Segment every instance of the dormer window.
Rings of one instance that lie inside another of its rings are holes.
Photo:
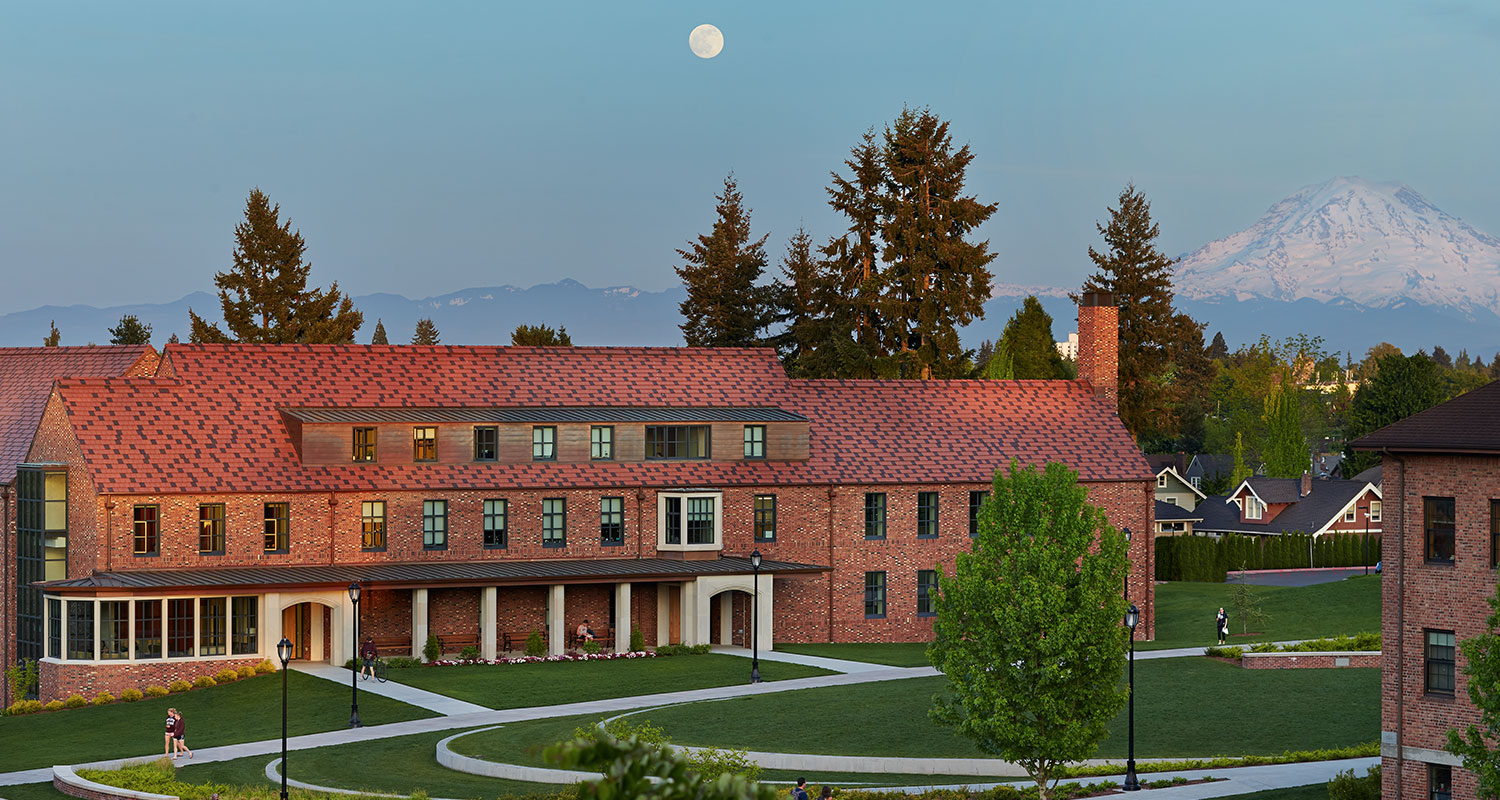
[[[744,459],[765,459],[766,425],[748,425],[744,427],[743,438],[744,447],[743,453]]]
[[[498,457],[498,428],[494,426],[479,426],[474,428],[474,461],[495,461]]]
[[[437,462],[436,427],[414,427],[413,432],[413,460],[419,462]]]
[[[1257,520],[1262,518],[1264,506],[1253,494],[1245,498],[1244,503],[1244,512],[1246,520]]]
[[[705,425],[699,426],[646,426],[645,431],[645,454],[647,459],[708,459],[709,453],[710,426]]]
[[[353,429],[353,448],[352,461],[357,462],[376,462],[377,429],[372,427],[358,427]]]
[[[533,461],[546,461],[555,460],[556,428],[552,426],[535,426],[533,430]]]

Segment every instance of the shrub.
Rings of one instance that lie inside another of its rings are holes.
[[[1231,659],[1240,659],[1245,652],[1245,648],[1237,646],[1228,646],[1224,647],[1209,647],[1205,649],[1205,655],[1211,657]]]
[[[276,668],[272,661],[268,659],[264,659],[253,667],[257,674],[266,674],[274,672]]]
[[[139,689],[133,688],[128,688],[122,692],[120,699],[125,702],[137,702],[143,698],[143,694]]]
[[[387,666],[392,669],[401,669],[418,667],[422,666],[422,662],[418,659],[408,657],[398,656],[385,659]]]
[[[41,702],[37,700],[21,700],[14,703],[5,710],[6,715],[15,716],[36,713],[42,710],[43,706]]]
[[[207,688],[217,685],[217,681],[212,676],[204,675],[199,677],[193,682],[193,686],[197,688]]]
[[[533,630],[528,636],[525,647],[525,655],[535,657],[541,657],[546,655],[546,645],[540,632]]]
[[[629,645],[631,652],[641,652],[645,650],[645,643],[644,636],[639,627],[633,625],[629,640]]]
[[[190,690],[193,686],[187,681],[182,679],[178,679],[170,682],[168,686],[169,693],[180,693]]]
[[[81,708],[89,705],[89,701],[80,694],[73,694],[64,701],[64,707],[71,709]]]
[[[213,675],[218,684],[233,682],[239,679],[239,674],[237,670],[232,668],[226,668]]]
[[[39,680],[37,662],[33,660],[21,660],[3,670],[5,679],[9,687],[11,697],[25,697],[37,688]]]
[[[670,738],[662,728],[653,725],[647,720],[643,719],[633,724],[629,719],[621,717],[606,722],[602,720],[596,724],[575,728],[574,738],[592,742],[596,740],[601,724],[605,732],[617,739],[633,737],[640,743],[659,747],[670,743]]]
[[[477,646],[472,645],[464,647],[460,652],[459,657],[462,660],[466,660],[470,661],[479,659],[480,655],[480,650]]]
[[[62,700],[52,700],[44,705],[42,710],[49,712],[63,710],[65,706]]]
[[[134,791],[176,796],[186,800],[208,800],[213,796],[250,798],[275,797],[274,793],[267,794],[247,787],[235,787],[219,784],[188,784],[177,780],[175,768],[169,760],[161,758],[153,762],[128,766],[118,770],[103,770],[81,769],[77,772],[81,777],[104,784]]]
[[[690,654],[697,655],[709,654],[711,651],[711,645],[707,643],[703,643],[701,644],[695,645],[690,648]]]
[[[598,654],[601,649],[599,642],[590,640],[591,641],[584,641],[580,646],[582,651],[587,654],[594,655]]]
[[[96,706],[108,705],[116,701],[116,699],[114,695],[107,691],[102,691],[93,699],[92,704]]]
[[[440,639],[434,634],[429,634],[427,638],[422,651],[425,661],[430,663],[439,659],[442,655]]]
[[[167,687],[156,685],[146,687],[145,694],[147,697],[156,698],[165,696],[169,694]]]
[[[757,781],[762,767],[751,762],[745,750],[727,749],[720,750],[714,747],[703,747],[687,754],[686,761],[690,769],[698,773],[704,782],[715,782],[720,776],[737,774],[745,776],[749,781]]]
[[[240,667],[237,670],[239,677],[244,678],[254,677],[257,673],[256,666],[247,664]]]
[[[1339,772],[1334,779],[1326,783],[1330,800],[1379,800],[1381,788],[1381,766],[1377,764],[1370,767],[1365,777],[1356,777],[1352,769]]]

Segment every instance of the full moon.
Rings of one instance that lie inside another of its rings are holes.
[[[723,35],[718,28],[710,24],[702,24],[693,29],[689,37],[689,46],[693,53],[700,58],[709,59],[713,58],[719,54],[723,47]]]

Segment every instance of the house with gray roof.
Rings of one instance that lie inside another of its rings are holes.
[[[1315,480],[1307,473],[1299,479],[1285,479],[1254,477],[1247,479],[1227,495],[1209,496],[1197,505],[1195,513],[1203,519],[1194,525],[1198,533],[1222,534],[1229,533],[1267,535],[1302,533],[1318,536],[1327,533],[1380,534],[1382,530],[1381,489],[1366,481],[1330,479]]]

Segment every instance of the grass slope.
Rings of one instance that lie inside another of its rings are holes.
[[[776,651],[798,654],[902,667],[930,666],[926,654],[927,642],[911,643],[817,643],[803,644],[777,643]]]
[[[1213,622],[1217,609],[1224,606],[1231,616],[1231,643],[1304,639],[1381,630],[1380,575],[1369,575],[1305,587],[1249,587],[1261,600],[1261,606],[1268,616],[1267,623],[1248,626],[1252,636],[1241,636],[1243,622],[1235,612],[1230,598],[1235,585],[1182,582],[1161,584],[1156,587],[1157,637],[1154,642],[1137,644],[1138,650],[1214,645]]]
[[[280,737],[281,727],[281,677],[271,674],[161,698],[41,714],[0,718],[0,772],[114,758],[150,755],[162,752],[162,731],[167,707],[177,707],[189,724],[188,744],[195,749]],[[289,675],[289,734],[296,735],[346,728],[349,720],[350,688],[293,671]],[[427,710],[363,692],[360,698],[360,717],[367,726],[434,716]]]

